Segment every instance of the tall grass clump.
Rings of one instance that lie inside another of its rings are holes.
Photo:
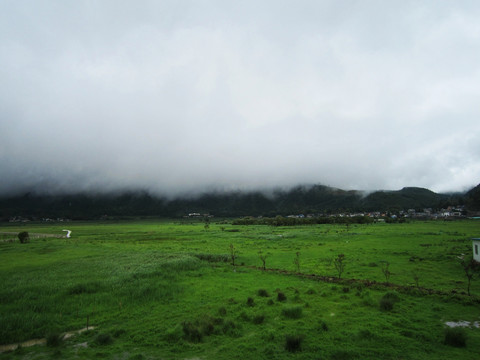
[[[260,315],[255,315],[252,319],[253,324],[257,324],[255,325],[261,324],[263,323],[265,319],[265,315],[263,314],[258,314]]]
[[[287,300],[287,298],[285,294],[283,292],[279,291],[277,294],[277,301],[283,302]]]
[[[445,331],[444,344],[455,347],[466,347],[467,335],[464,328],[459,327],[455,327],[453,328],[447,328]]]
[[[107,333],[100,333],[102,334],[98,334],[95,340],[95,342],[99,345],[108,345],[112,343],[113,343],[113,339],[111,335]]]
[[[50,347],[56,347],[60,345],[62,341],[62,338],[60,334],[58,333],[49,333],[46,337],[46,345]]]
[[[290,352],[297,352],[302,351],[302,343],[304,339],[304,335],[291,334],[287,334],[285,338],[285,349]]]
[[[183,326],[184,339],[193,343],[198,343],[202,341],[203,337],[203,335],[199,327],[195,324],[191,322],[185,322],[181,325]]]
[[[29,237],[29,233],[27,231],[23,231],[18,234],[18,238],[20,242],[20,243],[25,244],[23,243],[28,243],[30,239]]]
[[[263,289],[259,289],[257,293],[259,295],[257,296],[264,297],[268,297],[270,296],[267,290]]]
[[[399,301],[399,297],[394,293],[389,292],[384,295],[380,300],[379,305],[380,309],[384,311],[389,311],[393,310],[395,303]]]
[[[293,319],[298,319],[302,317],[302,314],[303,310],[301,306],[292,306],[290,307],[286,307],[282,309],[282,315],[288,318]]]

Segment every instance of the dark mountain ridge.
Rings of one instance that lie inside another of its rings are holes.
[[[437,210],[454,205],[465,205],[474,212],[480,209],[480,184],[466,193],[439,194],[424,188],[406,187],[397,191],[377,191],[369,193],[353,190],[349,191],[321,185],[302,185],[286,190],[275,190],[268,194],[260,191],[240,192],[210,192],[191,197],[179,197],[172,199],[153,195],[145,191],[133,191],[115,194],[95,194],[41,195],[30,193],[18,196],[0,198],[0,220],[5,221],[14,217],[19,217],[35,219],[52,218],[85,219],[96,219],[104,217],[156,216],[161,217],[183,217],[193,213],[210,214],[219,217],[260,216],[269,216],[297,214],[329,214],[341,212],[370,212],[374,211],[394,213],[411,209],[421,211],[425,208]]]

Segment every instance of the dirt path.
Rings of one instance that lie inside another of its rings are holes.
[[[41,238],[65,238],[70,237],[71,230],[65,230],[63,231],[68,231],[70,232],[66,234],[68,235],[58,234],[34,233],[29,233],[29,237],[32,239]],[[6,236],[10,237],[6,239],[2,239],[2,241],[7,242],[15,241],[18,240],[18,232],[0,232],[0,236]]]
[[[43,339],[33,339],[29,340],[19,343],[4,345],[0,345],[0,353],[12,351],[16,350],[19,347],[30,347],[36,345],[42,345],[46,344],[46,338],[41,338]],[[90,326],[88,328],[84,328],[76,331],[68,332],[65,333],[61,335],[62,341],[71,338],[76,335],[84,332],[88,330],[92,330],[96,327]]]

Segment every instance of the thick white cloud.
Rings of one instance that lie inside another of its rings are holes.
[[[141,187],[160,192],[178,193],[216,186],[229,189],[293,185],[299,183],[320,183],[345,188],[394,189],[406,186],[423,186],[438,191],[463,190],[480,182],[479,114],[480,82],[480,5],[473,1],[444,2],[440,1],[252,1],[236,2],[214,1],[77,1],[3,1],[0,7],[0,194],[31,187],[48,191],[107,190]]]

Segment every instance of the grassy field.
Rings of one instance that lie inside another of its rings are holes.
[[[466,346],[445,345],[446,321],[480,321],[480,280],[472,282],[471,296],[466,295],[467,281],[457,256],[472,253],[471,237],[480,237],[480,222],[471,220],[450,222],[438,221],[395,224],[301,226],[297,227],[233,226],[227,222],[211,223],[207,230],[202,222],[149,221],[46,224],[2,224],[0,231],[60,235],[63,229],[72,229],[72,238],[36,237],[28,243],[8,242],[12,235],[0,235],[0,344],[14,344],[33,339],[46,338],[47,346],[21,347],[14,351],[0,353],[0,359],[94,358],[125,359],[480,359],[480,329],[472,325],[453,337],[466,340]],[[343,253],[345,268],[340,281],[333,260]],[[60,342],[57,338],[65,333],[85,328],[96,327]],[[235,267],[231,263],[231,244],[235,252]],[[387,282],[385,271],[387,262],[390,275]],[[266,270],[262,270],[261,254],[264,258]]]

